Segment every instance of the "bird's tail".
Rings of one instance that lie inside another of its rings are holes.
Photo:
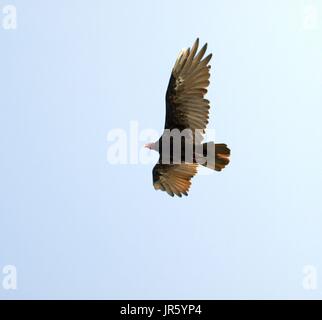
[[[227,146],[226,144],[216,144],[213,142],[210,142],[202,144],[203,156],[202,158],[196,159],[198,163],[206,167],[217,171],[221,171],[229,162],[230,150]]]

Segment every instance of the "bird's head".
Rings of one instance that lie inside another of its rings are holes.
[[[157,150],[156,145],[156,143],[148,143],[144,145],[144,147],[149,149],[152,150]]]

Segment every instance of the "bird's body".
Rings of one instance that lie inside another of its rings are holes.
[[[197,52],[199,41],[198,38],[190,51],[190,48],[181,51],[173,68],[166,94],[166,115],[164,132],[157,142],[146,145],[147,147],[160,153],[160,158],[153,170],[153,184],[155,188],[165,191],[172,196],[176,195],[180,197],[187,194],[191,184],[191,179],[197,172],[197,168],[199,164],[208,167],[217,171],[221,171],[229,162],[230,149],[224,144],[215,144],[212,142],[202,143],[209,116],[209,101],[203,97],[207,92],[207,88],[209,84],[210,68],[209,62],[211,58],[211,54],[203,59],[207,47],[206,43],[198,53]]]

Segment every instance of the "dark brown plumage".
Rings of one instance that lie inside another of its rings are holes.
[[[204,58],[207,47],[206,43],[197,54],[199,39],[197,39],[192,47],[181,51],[176,61],[172,71],[166,94],[166,109],[165,130],[163,134],[157,142],[146,145],[148,148],[156,150],[160,153],[160,158],[158,163],[153,169],[153,184],[155,189],[165,191],[172,196],[176,195],[180,197],[183,195],[188,195],[192,177],[196,174],[198,165],[201,164],[217,171],[221,171],[229,162],[230,149],[224,144],[215,144],[212,142],[202,144],[203,135],[207,126],[209,117],[209,101],[204,98],[209,84],[210,72],[210,67],[209,62],[213,54],[209,54]],[[175,159],[174,144],[173,139],[169,135],[176,131],[180,133],[189,132],[184,138],[180,138],[181,146],[180,144],[181,153],[179,161]],[[189,160],[185,155],[185,151],[191,148],[193,156]],[[207,157],[207,162],[203,163],[199,161],[200,157]],[[164,156],[167,152],[168,159],[169,161],[164,161]],[[165,142],[167,138],[167,145]]]

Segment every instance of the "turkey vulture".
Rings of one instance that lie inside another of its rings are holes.
[[[200,39],[197,39],[191,48],[183,49],[180,53],[173,68],[166,93],[166,115],[164,132],[157,142],[146,144],[145,147],[159,152],[160,156],[159,160],[153,169],[153,184],[155,189],[165,191],[172,196],[176,195],[180,197],[183,195],[188,195],[192,177],[197,173],[197,168],[199,164],[220,172],[229,162],[230,150],[226,144],[215,144],[214,142],[202,143],[203,135],[208,124],[209,112],[209,101],[204,98],[209,84],[210,72],[209,74],[210,67],[209,62],[212,56],[212,53],[204,57],[207,47],[206,43],[197,54]]]

